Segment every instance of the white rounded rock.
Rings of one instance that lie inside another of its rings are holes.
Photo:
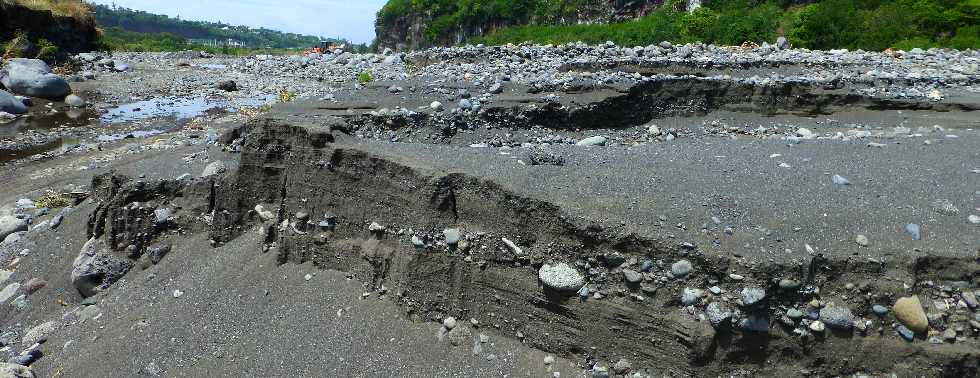
[[[577,270],[565,262],[553,264],[544,264],[539,270],[539,280],[546,286],[554,290],[561,291],[576,291],[584,285],[584,278]]]

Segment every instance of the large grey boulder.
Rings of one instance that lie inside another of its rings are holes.
[[[54,74],[49,66],[41,60],[33,59],[15,58],[6,61],[0,71],[0,81],[7,90],[17,94],[54,100],[59,100],[71,93],[71,89],[67,81],[59,75]]]
[[[18,218],[13,216],[0,216],[0,240],[4,240],[8,235],[18,232],[23,231],[27,231],[28,227],[28,224],[27,220]]]
[[[107,288],[126,274],[134,265],[132,261],[125,257],[115,255],[99,240],[94,238],[86,242],[73,264],[73,269],[71,273],[71,281],[82,296],[89,297],[97,294]]]
[[[26,113],[28,109],[23,102],[10,93],[6,91],[0,90],[0,112],[5,112],[13,114],[22,114]]]

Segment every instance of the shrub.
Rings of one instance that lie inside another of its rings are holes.
[[[59,52],[59,48],[55,45],[46,39],[42,38],[37,41],[37,48],[38,52],[36,58],[50,62],[56,58]]]
[[[372,74],[368,71],[362,71],[357,77],[357,81],[362,84],[370,83],[373,79]]]
[[[19,57],[26,57],[29,51],[33,49],[33,47],[26,33],[19,30],[15,32],[14,38],[4,44],[4,50],[3,57],[7,59]]]

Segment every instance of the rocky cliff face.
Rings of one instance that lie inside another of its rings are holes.
[[[65,54],[90,51],[94,49],[98,34],[94,23],[72,17],[62,16],[57,16],[48,11],[33,10],[8,0],[0,0],[0,43],[14,38],[15,34],[19,31],[27,34],[29,40],[34,43],[43,38],[57,46],[60,52]]]
[[[380,48],[389,48],[400,51],[426,48],[436,46],[445,46],[461,43],[470,37],[490,33],[498,29],[522,23],[504,20],[491,20],[476,24],[456,25],[434,39],[427,36],[426,30],[432,23],[435,17],[431,11],[425,12],[414,12],[398,17],[386,24],[380,18],[376,25],[377,42]],[[640,17],[664,4],[666,0],[585,0],[573,13],[561,18],[558,23],[565,24],[611,22],[622,21]],[[531,19],[530,24],[541,20]]]

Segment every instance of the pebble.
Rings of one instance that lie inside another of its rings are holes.
[[[173,297],[176,298],[180,298],[184,293],[184,292],[178,289],[175,289],[173,292]]]
[[[311,280],[313,276],[311,274],[307,274],[304,276],[304,280],[309,281]]]
[[[879,316],[886,316],[889,311],[887,307],[880,305],[876,304],[872,306],[872,312]]]
[[[912,331],[919,333],[925,333],[928,329],[929,323],[920,301],[916,295],[911,297],[905,297],[898,299],[893,307],[896,319]]]
[[[802,319],[804,315],[802,311],[797,308],[790,308],[792,309],[787,310],[786,315],[790,318],[796,320]]]
[[[974,224],[980,224],[980,216],[971,214],[972,215],[969,215],[967,219],[969,223]]]
[[[859,235],[861,234],[857,235],[855,239],[855,243],[861,246],[866,247],[869,245],[869,241],[867,237],[864,235]]]
[[[447,244],[451,245],[455,245],[459,242],[461,238],[461,234],[460,230],[456,228],[446,229],[443,232]]]
[[[902,338],[910,342],[914,340],[914,334],[910,329],[903,325],[898,325],[895,329]]]
[[[640,273],[630,269],[623,269],[623,273],[625,281],[629,284],[633,284],[634,285],[639,283],[643,280],[643,276]]]
[[[686,276],[690,273],[693,268],[692,263],[686,259],[682,259],[672,264],[671,268],[671,272],[673,276],[678,278],[682,278]]]
[[[544,357],[543,360],[544,365],[550,365],[554,364],[555,360],[555,357],[551,355],[548,355]]]
[[[456,327],[457,323],[457,320],[453,317],[448,317],[443,320],[442,324],[447,330],[451,330]]]
[[[779,289],[790,291],[798,289],[800,287],[800,283],[796,280],[788,278],[782,278],[778,283]]]
[[[905,229],[911,236],[913,240],[919,240],[921,239],[921,235],[920,228],[918,224],[911,223],[906,225]]]
[[[444,106],[441,102],[437,101],[433,101],[429,106],[430,109],[436,111],[442,111],[444,108]]]
[[[700,300],[703,295],[703,290],[695,288],[685,287],[682,292],[681,299],[681,303],[686,306],[698,304]]]
[[[825,326],[823,322],[819,320],[817,320],[810,323],[809,328],[811,331],[820,333],[824,331],[825,330]]]

